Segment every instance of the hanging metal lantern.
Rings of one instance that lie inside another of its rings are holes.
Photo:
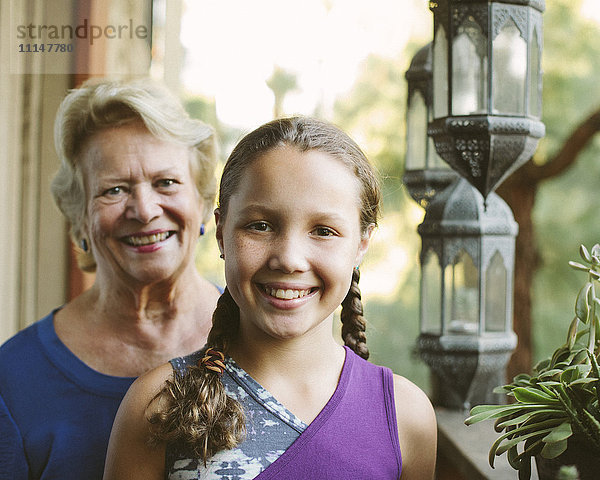
[[[433,119],[432,104],[433,97],[432,92],[431,42],[418,51],[412,59],[410,66],[405,75],[408,87],[406,123],[407,132],[406,141],[407,149],[403,182],[412,198],[424,208],[428,206],[433,197],[457,178],[457,174],[450,167],[437,153],[432,140],[427,134],[427,125]]]
[[[418,230],[422,238],[421,263],[421,288],[420,335],[417,344],[422,359],[430,366],[433,382],[432,399],[435,405],[462,410],[478,403],[496,403],[497,398],[492,392],[494,387],[505,383],[505,367],[516,344],[516,337],[512,330],[512,309],[515,239],[518,227],[508,206],[498,195],[492,193],[485,203],[483,196],[462,177],[447,188],[432,201]]]
[[[546,132],[541,120],[541,87],[542,13],[545,8],[545,0],[436,0],[429,3],[434,16],[433,69],[433,120],[428,127],[439,155],[486,197],[508,176],[532,156],[539,140]]]

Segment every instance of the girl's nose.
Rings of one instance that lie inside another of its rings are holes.
[[[301,235],[288,233],[280,236],[277,240],[272,243],[268,266],[273,270],[278,270],[287,273],[306,271],[309,265],[306,246]]]

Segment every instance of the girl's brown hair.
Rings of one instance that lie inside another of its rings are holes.
[[[150,416],[154,442],[167,442],[180,452],[205,461],[218,451],[235,447],[243,439],[245,432],[245,421],[242,407],[237,401],[227,396],[219,375],[199,364],[190,368],[184,375],[174,374],[157,396],[164,407]],[[340,160],[352,170],[361,183],[360,229],[365,236],[371,226],[377,225],[380,209],[380,188],[377,174],[358,145],[346,134],[331,124],[309,117],[293,117],[274,120],[262,126],[245,136],[233,150],[224,168],[219,189],[219,206],[222,222],[226,216],[230,197],[236,190],[247,166],[257,158],[274,148],[284,146],[296,148],[301,152],[316,150],[330,155]],[[360,290],[358,286],[360,275],[357,266],[353,272],[351,286],[342,304],[341,320],[343,342],[360,356],[367,360],[369,353],[366,343],[365,326]],[[207,340],[207,346],[225,353],[238,332],[239,322],[239,309],[226,287],[213,315],[213,325]]]

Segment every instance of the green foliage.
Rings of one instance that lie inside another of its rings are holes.
[[[272,90],[276,98],[283,97],[289,92],[297,89],[298,87],[297,74],[285,70],[278,66],[275,66],[272,75],[266,82],[267,86]]]
[[[590,252],[581,244],[580,249],[581,262],[568,262],[574,270],[587,272],[587,280],[578,292],[575,303],[575,315],[569,327],[565,343],[548,358],[537,364],[532,375],[520,374],[509,384],[495,389],[495,393],[503,393],[514,399],[514,403],[506,405],[482,405],[472,408],[470,417],[464,421],[467,425],[490,419],[495,419],[495,428],[501,435],[490,448],[489,461],[492,468],[496,456],[506,453],[510,465],[519,472],[519,479],[530,479],[531,457],[538,455],[550,459],[557,457],[567,450],[569,437],[576,435],[583,439],[595,453],[600,454],[600,379],[598,363],[600,348],[598,337],[600,330],[600,300],[596,293],[597,282],[600,277],[600,244],[596,244]]]

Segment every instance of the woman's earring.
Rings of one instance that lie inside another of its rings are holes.
[[[203,224],[201,224],[200,229],[200,236],[203,236],[205,232],[205,225]]]
[[[224,253],[221,253],[220,256],[221,259],[224,259],[225,258]]]
[[[80,246],[83,251],[87,253],[89,250],[89,246],[87,240],[84,238],[83,237],[80,241]]]

